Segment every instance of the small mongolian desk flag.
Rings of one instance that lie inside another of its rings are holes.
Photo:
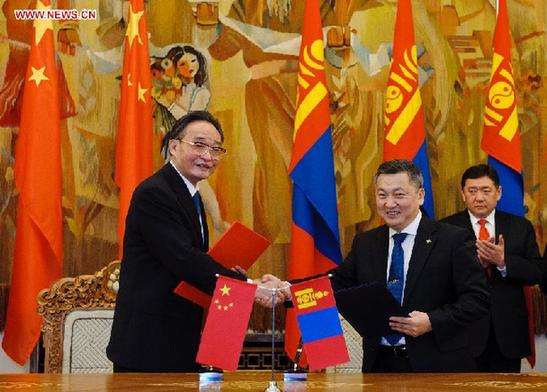
[[[319,278],[292,285],[291,292],[304,347],[306,352],[310,370],[316,370],[342,363],[349,362],[349,357],[330,281],[328,277]]]
[[[245,336],[257,286],[246,282],[226,277],[220,276],[217,281],[201,340],[196,360],[200,363],[231,371],[236,371]]]

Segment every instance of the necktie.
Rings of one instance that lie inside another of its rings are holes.
[[[478,236],[479,240],[488,240],[490,237],[490,235],[487,228],[486,227],[487,220],[483,219],[480,219],[478,222],[479,226],[480,224],[479,234]]]
[[[201,219],[203,219],[202,218],[201,198],[199,192],[196,192],[192,198],[192,200],[199,218],[200,223],[201,235],[201,241],[203,245],[203,227]]]
[[[479,234],[478,236],[479,240],[489,240],[490,238],[490,233],[489,233],[487,228],[486,227],[487,220],[483,219],[479,219],[481,220],[478,220],[478,224],[480,225]],[[486,264],[487,265],[481,264],[485,271],[488,278],[490,278],[492,273],[491,266],[492,265]]]
[[[387,287],[397,301],[401,304],[402,298],[405,276],[404,275],[404,251],[402,247],[402,243],[405,239],[408,233],[398,233],[393,235],[394,245],[391,257],[391,262]],[[404,336],[399,333],[384,336],[390,345],[394,345]]]

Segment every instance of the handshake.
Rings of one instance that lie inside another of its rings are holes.
[[[261,277],[252,280],[258,287],[255,294],[254,302],[264,307],[271,308],[291,299],[290,286],[291,286],[289,282],[280,280],[279,278],[271,274],[266,274]],[[239,266],[236,266],[230,269],[247,277],[247,271]]]
[[[265,307],[270,308],[286,301],[291,300],[290,283],[286,281],[281,280],[275,276],[270,274],[266,274],[259,278],[252,280],[258,287],[255,294],[255,303]]]

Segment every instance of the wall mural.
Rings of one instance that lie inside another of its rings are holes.
[[[240,220],[273,241],[273,245],[250,272],[252,276],[268,272],[285,276],[291,220],[291,189],[287,171],[291,153],[297,79],[297,64],[304,4],[301,0],[222,0],[213,5],[193,0],[149,0],[147,4],[154,105],[154,164],[157,169],[165,162],[160,152],[162,138],[175,121],[190,110],[207,109],[220,119],[226,134],[227,155],[214,175],[199,186],[211,221],[213,242],[233,220]],[[64,243],[64,274],[70,276],[97,271],[116,257],[118,190],[113,181],[114,158],[123,48],[128,3],[122,0],[58,0],[58,7],[97,10],[97,20],[56,22],[58,45],[58,69],[62,76],[63,122],[62,130]],[[382,157],[384,91],[389,67],[397,0],[321,0],[321,12],[326,40],[327,77],[330,94],[342,252],[347,253],[355,233],[376,226],[380,222],[374,208],[372,177]],[[443,217],[463,208],[459,193],[459,178],[466,166],[487,160],[480,150],[484,102],[491,65],[493,28],[495,24],[495,0],[413,0],[413,10],[427,138],[431,166],[436,217]],[[534,224],[542,247],[547,231],[547,170],[547,134],[546,90],[542,80],[545,74],[546,10],[545,0],[508,0],[508,7],[514,46],[513,55],[524,163],[527,216]],[[13,176],[14,146],[17,140],[22,86],[29,46],[30,21],[15,21],[13,9],[29,8],[32,0],[3,0],[0,24],[0,265],[1,302],[6,303],[13,255],[17,199]],[[267,314],[255,313],[252,326],[260,330],[268,328]]]

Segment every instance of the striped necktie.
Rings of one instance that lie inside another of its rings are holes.
[[[404,285],[404,251],[402,247],[402,243],[405,239],[408,233],[398,233],[393,235],[394,245],[392,252],[390,270],[387,285],[389,290],[398,302],[402,304],[402,297]],[[395,333],[385,336],[385,337],[389,344],[393,346],[404,336],[399,333]]]

